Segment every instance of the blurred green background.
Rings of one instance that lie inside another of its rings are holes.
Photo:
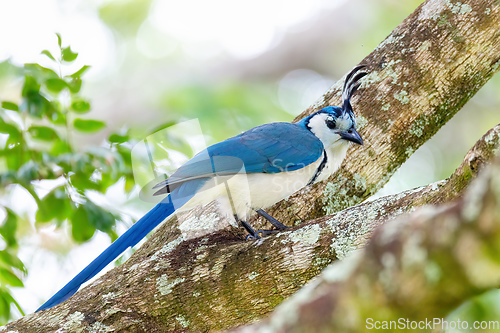
[[[159,128],[190,119],[198,119],[207,144],[212,144],[263,123],[291,120],[324,93],[327,89],[367,55],[406,17],[423,2],[415,0],[289,1],[274,0],[240,1],[218,0],[209,2],[200,0],[177,1],[145,0],[40,1],[21,0],[17,1],[0,1],[0,65],[0,99],[20,106],[34,96],[22,96],[26,73],[25,63],[35,63],[54,69],[54,74],[45,77],[34,69],[56,110],[69,110],[68,117],[97,120],[98,128],[78,130],[76,123],[51,144],[69,143],[67,150],[57,151],[35,145],[30,147],[35,164],[43,165],[43,158],[53,158],[64,171],[63,152],[78,157],[78,163],[85,163],[85,158],[101,158],[95,167],[108,167],[98,176],[108,181],[100,187],[82,180],[86,172],[92,175],[94,170],[81,170],[80,183],[67,184],[55,193],[50,181],[58,181],[57,173],[32,186],[42,199],[49,193],[54,201],[74,190],[92,207],[83,212],[75,198],[67,216],[51,216],[42,224],[37,219],[37,203],[30,191],[13,181],[3,181],[0,199],[4,221],[0,228],[3,249],[8,256],[0,270],[0,318],[3,322],[21,315],[13,299],[28,313],[33,311],[106,247],[110,242],[152,205],[138,200],[128,158],[131,146]],[[498,74],[436,135],[415,153],[378,195],[394,193],[449,177],[468,149],[489,129],[500,122],[500,78]],[[464,305],[459,311],[475,317],[500,316],[498,292]],[[58,92],[57,82],[75,80],[64,76],[77,71],[85,65],[91,66],[82,76],[82,89],[68,94]],[[56,59],[61,50],[55,32],[61,33],[63,49],[69,45],[78,58],[59,64],[40,52],[47,49]],[[110,223],[104,225],[83,225],[82,216],[99,216]],[[5,154],[0,171],[5,174],[12,169]],[[81,100],[92,105],[88,113],[84,104],[71,109],[72,102]],[[8,147],[9,134],[0,135],[3,148]],[[30,114],[36,124],[45,120]],[[193,152],[179,150],[187,156]],[[111,158],[115,164],[106,164]]]

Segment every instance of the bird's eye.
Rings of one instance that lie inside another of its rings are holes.
[[[334,129],[336,125],[336,123],[334,119],[332,118],[327,118],[326,120],[326,124],[329,129]]]

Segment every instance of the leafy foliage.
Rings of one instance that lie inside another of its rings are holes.
[[[0,187],[7,190],[14,185],[21,186],[31,195],[37,204],[36,219],[35,225],[53,223],[60,225],[67,222],[71,229],[71,235],[76,242],[84,242],[89,240],[97,230],[105,232],[113,239],[117,238],[113,227],[118,217],[90,200],[88,196],[89,190],[105,193],[107,189],[121,179],[125,179],[126,189],[130,190],[133,186],[131,166],[130,150],[126,144],[130,139],[128,134],[111,134],[108,147],[95,147],[87,151],[79,151],[73,144],[72,136],[76,131],[83,135],[100,131],[107,125],[103,121],[81,117],[92,109],[90,102],[81,95],[82,77],[90,66],[83,66],[77,71],[68,75],[62,75],[61,68],[77,59],[78,55],[69,46],[63,47],[61,37],[57,34],[60,54],[56,56],[47,50],[41,52],[53,62],[55,70],[35,63],[26,64],[19,71],[24,78],[19,101],[2,101],[0,112],[0,131],[5,143],[0,146]],[[18,249],[16,234],[22,214],[9,207],[1,206],[5,213],[5,218],[0,224],[0,238],[4,244],[4,249],[0,251],[0,324],[5,323],[9,319],[12,304],[22,311],[10,291],[10,287],[23,287],[21,276],[27,273],[24,265],[17,255]],[[35,185],[36,181],[57,180],[61,181],[47,194],[41,197]]]

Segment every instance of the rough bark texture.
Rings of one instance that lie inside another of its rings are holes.
[[[379,189],[409,156],[459,110],[472,95],[500,68],[500,2],[493,0],[470,0],[459,2],[444,0],[432,0],[424,3],[362,62],[368,65],[370,72],[354,102],[365,144],[363,148],[351,150],[343,168],[328,181],[303,190],[277,205],[271,212],[280,220],[291,225],[318,217],[324,218],[297,227],[293,230],[255,242],[244,242],[243,232],[233,228],[209,209],[193,212],[182,218],[178,223],[166,223],[124,264],[114,269],[79,292],[66,302],[49,310],[27,316],[4,327],[2,331],[35,332],[110,332],[143,331],[156,332],[202,331],[226,329],[258,320],[297,290],[334,260],[363,245],[375,227],[387,219],[429,202],[444,203],[459,195],[476,170],[476,162],[491,157],[480,150],[491,152],[493,147],[489,142],[498,142],[498,127],[484,137],[475,158],[467,159],[449,181],[360,205],[328,217],[323,217],[357,204]],[[336,105],[339,101],[339,83],[303,115],[327,105]],[[252,221],[257,228],[262,222]]]
[[[299,193],[275,206],[270,212],[280,220],[300,222],[344,209],[362,201],[380,189],[407,158],[440,129],[484,84],[500,67],[500,3],[494,0],[471,0],[463,1],[431,0],[424,3],[407,18],[368,56],[361,63],[369,66],[370,73],[354,100],[353,107],[358,116],[361,135],[365,141],[364,147],[351,149],[340,170],[331,177],[330,181],[317,184],[308,193]],[[338,105],[340,101],[342,82],[339,82],[315,104],[297,118],[301,118],[327,105]]]
[[[255,242],[241,242],[221,233],[184,242],[181,237],[164,245],[144,246],[126,263],[105,275],[64,304],[39,314],[29,315],[5,327],[20,332],[50,332],[61,328],[69,332],[85,329],[96,332],[141,331],[204,331],[227,328],[256,320],[270,311],[333,261],[344,258],[352,251],[363,247],[376,227],[391,219],[413,211],[416,207],[431,202],[446,203],[459,197],[470,182],[487,162],[492,160],[500,145],[500,125],[497,125],[481,138],[467,154],[463,162],[450,178],[444,181],[358,205],[332,215],[323,217],[297,227],[293,230]]]
[[[424,207],[412,214],[396,219],[376,230],[365,248],[342,261],[331,265],[316,279],[278,307],[269,318],[258,324],[233,331],[237,332],[364,332],[378,321],[380,327],[383,321],[393,321],[397,324],[400,317],[423,323],[434,318],[442,318],[464,301],[489,289],[500,287],[500,245],[500,158],[495,164],[490,166],[471,184],[462,200],[450,205]],[[500,330],[497,322],[496,330],[492,326],[492,331]],[[436,325],[435,330],[440,331],[441,326]],[[395,332],[397,326],[392,326]]]

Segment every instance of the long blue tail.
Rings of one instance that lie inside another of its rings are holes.
[[[81,285],[93,277],[129,247],[133,247],[161,222],[175,211],[174,204],[178,209],[186,200],[182,203],[178,202],[171,203],[170,196],[158,204],[139,220],[129,229],[123,234],[77,275],[68,283],[46,302],[36,310],[36,312],[50,308],[66,300],[74,294],[78,290]]]

